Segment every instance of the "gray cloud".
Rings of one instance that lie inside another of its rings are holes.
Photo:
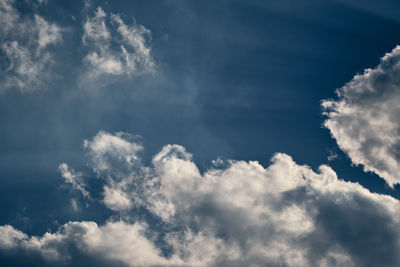
[[[296,164],[290,156],[278,153],[272,159],[271,165],[265,168],[256,161],[245,162],[231,160],[219,165],[225,167],[206,170],[202,174],[184,147],[177,145],[167,145],[153,157],[151,164],[147,166],[142,163],[138,152],[143,148],[132,135],[121,133],[113,134],[101,132],[92,139],[84,141],[94,173],[104,182],[102,203],[119,216],[110,218],[106,224],[100,226],[93,222],[71,222],[63,225],[57,233],[47,233],[40,237],[30,237],[8,225],[0,227],[0,247],[3,252],[15,250],[37,254],[48,264],[65,264],[74,266],[76,260],[84,256],[87,261],[107,261],[110,266],[122,264],[129,266],[334,266],[395,266],[400,264],[399,250],[400,220],[397,212],[400,207],[399,201],[389,196],[372,193],[358,184],[338,179],[335,172],[328,166],[322,164],[317,173],[307,166]],[[138,216],[138,209],[143,209],[154,217],[150,219]],[[149,227],[155,220],[160,222],[159,227]]]
[[[351,159],[353,163],[363,165],[365,171],[372,171],[381,177],[391,186],[400,182],[400,149],[399,145],[400,137],[400,124],[398,119],[400,114],[400,66],[399,62],[400,56],[400,47],[398,46],[391,52],[382,57],[379,65],[373,69],[366,69],[363,74],[355,75],[353,79],[337,91],[338,99],[332,100],[324,100],[322,104],[327,118],[324,123],[336,140],[339,146]]]

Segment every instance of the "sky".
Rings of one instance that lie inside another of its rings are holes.
[[[398,17],[400,2],[389,0],[371,0],[243,1],[237,0],[215,1],[176,0],[120,1],[0,0],[0,266],[350,266],[400,266],[400,229],[400,121],[400,21]]]

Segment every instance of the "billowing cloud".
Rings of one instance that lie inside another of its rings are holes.
[[[116,211],[120,211],[129,209],[133,206],[132,199],[128,194],[129,188],[134,185],[135,174],[135,170],[141,167],[138,153],[144,148],[136,141],[137,137],[124,133],[118,133],[114,135],[101,131],[91,140],[84,140],[84,147],[86,148],[91,159],[93,170],[98,176],[106,181],[103,192],[105,205],[112,210]]]
[[[138,223],[130,224],[120,221],[116,221],[107,223],[100,227],[94,222],[71,222],[62,226],[59,231],[53,234],[47,233],[40,237],[30,237],[8,225],[4,226],[0,226],[0,247],[4,250],[8,250],[10,253],[17,249],[21,249],[28,253],[42,256],[49,265],[58,264],[62,265],[69,264],[82,266],[82,263],[71,255],[71,251],[78,250],[85,255],[92,263],[99,259],[103,262],[104,266],[126,265],[132,263],[136,266],[153,266],[166,264],[169,261],[160,256],[160,250],[149,240],[144,236],[147,229],[146,225]],[[107,261],[113,262],[108,265]]]
[[[141,25],[137,25],[134,21],[131,25],[126,25],[119,15],[115,14],[108,15],[101,7],[98,7],[93,17],[88,17],[83,26],[84,34],[82,40],[84,45],[88,47],[89,51],[83,61],[88,65],[89,69],[88,75],[93,78],[106,74],[111,75],[138,75],[154,71],[154,62],[150,52],[152,52],[147,42],[150,40],[151,32]]]
[[[351,159],[354,164],[360,164],[364,166],[364,170],[373,172],[380,176],[391,186],[400,183],[400,124],[399,120],[400,110],[400,45],[382,57],[378,66],[373,69],[366,69],[363,74],[355,75],[353,79],[337,91],[338,99],[332,100],[324,100],[322,104],[327,118],[324,124],[330,131],[340,147]]]
[[[50,265],[60,262],[72,265],[84,256],[87,262],[108,261],[108,266],[215,266],[399,266],[400,232],[399,201],[389,196],[372,193],[358,184],[340,180],[329,166],[321,165],[317,173],[307,166],[296,164],[290,156],[277,153],[272,159],[271,165],[266,168],[255,161],[229,161],[202,172],[198,168],[184,147],[177,145],[167,145],[154,157],[149,165],[143,164],[138,153],[142,147],[131,135],[121,133],[113,134],[101,132],[92,139],[84,142],[94,173],[104,182],[102,202],[119,216],[113,216],[103,226],[93,222],[71,222],[64,225],[55,234],[48,233],[40,237],[31,237],[9,226],[1,226],[0,251],[21,251],[38,254]],[[106,198],[119,199],[110,201]]]
[[[47,48],[62,41],[61,28],[56,24],[47,22],[44,18],[36,14],[31,18],[20,15],[18,11],[13,7],[14,1],[10,0],[0,0],[0,40],[2,44],[1,48],[8,60],[8,64],[2,72],[0,78],[2,84],[0,88],[0,93],[12,88],[25,92],[33,91],[43,87],[54,78],[55,73],[52,73],[51,68],[54,62],[51,54]]]

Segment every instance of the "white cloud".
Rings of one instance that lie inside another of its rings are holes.
[[[34,14],[34,19],[28,18],[23,16],[13,7],[14,1],[0,0],[0,40],[2,44],[1,48],[8,59],[9,64],[0,77],[2,84],[0,88],[1,93],[11,88],[15,88],[23,92],[33,91],[42,88],[52,80],[55,76],[51,69],[54,62],[52,58],[52,54],[48,51],[47,46],[58,43],[62,41],[61,28],[55,24],[48,23],[46,20],[37,14]]]
[[[18,241],[22,239],[27,239],[28,237],[27,235],[22,232],[15,229],[11,226],[9,225],[5,225],[7,226],[0,226],[0,238],[1,242],[0,243],[0,247],[4,249],[11,248],[17,246]]]
[[[154,67],[154,63],[150,53],[151,53],[150,47],[146,46],[146,37],[150,36],[152,32],[141,25],[133,25],[129,26],[125,24],[119,15],[112,14],[111,18],[118,25],[117,30],[122,38],[123,44],[121,44],[121,51],[126,63],[128,73],[140,72],[145,71],[151,71]],[[128,50],[129,48],[134,50],[134,53],[130,53]],[[127,47],[126,49],[125,44]]]
[[[41,17],[35,14],[34,18],[38,32],[38,41],[39,49],[44,49],[47,45],[51,44],[55,44],[61,41],[62,39],[61,32],[61,28],[55,24],[50,24],[45,20]]]
[[[113,185],[111,186],[105,186],[104,189],[104,202],[106,206],[112,210],[117,211],[128,210],[132,207],[132,203],[126,192],[124,192],[123,188],[118,188],[118,186]]]
[[[94,169],[97,173],[104,172],[113,171],[115,166],[112,165],[116,164],[121,167],[121,163],[125,163],[129,166],[133,166],[138,159],[138,154],[143,148],[143,146],[135,141],[136,137],[129,134],[124,133],[120,132],[114,135],[101,130],[92,140],[84,140],[84,146],[87,150],[92,160],[93,165]]]
[[[0,91],[4,91],[10,88],[17,88],[23,92],[34,90],[43,85],[51,77],[44,71],[51,62],[51,58],[49,54],[45,53],[39,58],[34,58],[31,50],[19,44],[17,40],[11,42],[4,42],[1,48],[9,60],[9,66],[7,69],[3,85]]]
[[[146,266],[166,264],[169,261],[159,256],[160,252],[152,242],[145,237],[146,225],[138,223],[133,224],[129,224],[122,222],[113,222],[111,223],[107,223],[105,226],[98,228],[92,226],[90,230],[86,234],[84,238],[85,245],[88,247],[91,252],[102,254],[107,258],[121,261],[136,266]],[[174,259],[170,263],[176,262]]]
[[[95,173],[105,181],[105,199],[109,196],[112,201],[102,200],[105,205],[112,210],[120,212],[118,221],[112,220],[100,227],[94,222],[72,222],[65,225],[55,234],[47,234],[42,237],[30,237],[8,226],[1,227],[0,247],[25,249],[34,249],[49,261],[60,260],[72,262],[79,258],[76,253],[84,254],[92,260],[105,259],[134,266],[302,266],[399,266],[400,232],[399,201],[389,196],[372,193],[358,184],[340,180],[329,166],[321,165],[317,173],[307,166],[296,164],[291,157],[285,154],[276,154],[267,168],[254,161],[227,161],[224,169],[211,169],[201,172],[192,160],[192,155],[179,145],[167,145],[155,156],[149,166],[142,165],[138,153],[140,145],[135,142],[132,136],[123,133],[113,134],[102,132],[85,143]],[[138,206],[152,214],[154,218],[146,222],[148,216],[138,217]],[[147,227],[155,220],[160,222],[157,227]]]
[[[327,118],[324,124],[330,131],[340,147],[351,159],[354,164],[360,164],[364,166],[364,170],[373,172],[380,176],[391,186],[400,182],[400,124],[398,119],[400,115],[400,45],[391,52],[382,57],[379,65],[373,69],[366,69],[363,74],[355,75],[353,79],[337,91],[338,99],[334,100],[324,100],[322,104]]]
[[[104,186],[103,201],[106,206],[112,210],[117,211],[128,210],[133,207],[132,199],[136,196],[130,196],[125,192],[130,190],[129,188],[134,185],[135,176],[134,175],[136,169],[141,167],[138,153],[143,149],[142,145],[136,142],[137,137],[124,133],[116,133],[115,135],[101,131],[91,140],[84,140],[84,146],[91,159],[93,170],[98,176],[107,182]]]
[[[71,206],[73,210],[74,211],[76,212],[80,210],[77,202],[75,199],[71,199]]]
[[[0,32],[2,38],[5,34],[6,34],[13,28],[14,28],[16,23],[19,18],[19,16],[16,10],[12,6],[14,2],[13,0],[0,0],[0,25],[2,30]]]
[[[143,235],[147,230],[147,225],[138,223],[128,224],[118,220],[113,222],[109,222],[100,227],[94,222],[70,222],[62,226],[59,231],[53,234],[47,233],[41,237],[30,237],[8,225],[4,226],[0,226],[0,236],[5,238],[0,238],[0,246],[9,250],[19,248],[31,253],[38,253],[51,264],[57,263],[72,263],[74,260],[69,253],[71,248],[79,249],[93,259],[98,258],[105,260],[113,260],[134,266],[149,266],[162,265],[169,262],[158,254],[161,252]],[[171,259],[170,262],[175,262]]]
[[[84,44],[86,44],[91,41],[97,42],[106,41],[110,40],[110,33],[105,23],[106,15],[102,8],[98,7],[97,11],[94,17],[88,17],[83,27],[84,31],[84,34],[82,39]]]
[[[100,53],[94,52],[89,53],[85,58],[86,63],[87,62],[95,68],[94,72],[91,74],[98,75],[101,73],[111,74],[116,75],[122,74],[123,68],[121,61],[116,57],[112,55],[107,52]]]
[[[329,150],[329,156],[327,157],[328,161],[332,161],[340,157],[339,156],[336,152],[335,152],[331,150],[330,152]]]
[[[67,164],[63,163],[59,165],[59,170],[66,183],[68,183],[72,185],[73,189],[77,190],[82,193],[83,196],[87,198],[91,198],[89,193],[86,189],[87,186],[83,180],[82,174],[78,172],[76,172],[72,169],[67,165]],[[77,206],[75,201],[75,206]]]
[[[89,67],[88,72],[89,77],[96,78],[104,74],[115,75],[139,75],[150,72],[153,72],[155,67],[150,48],[147,44],[151,36],[151,32],[141,25],[136,25],[135,22],[130,25],[125,24],[119,15],[114,14],[108,15],[100,6],[93,17],[88,17],[83,26],[84,34],[82,40],[84,45],[88,47],[89,51],[84,60]]]

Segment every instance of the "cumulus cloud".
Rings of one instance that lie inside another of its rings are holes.
[[[144,236],[147,229],[146,224],[136,223],[130,224],[120,221],[109,222],[104,225],[99,227],[95,222],[70,222],[62,226],[59,231],[53,234],[47,233],[40,237],[30,237],[8,225],[4,226],[0,226],[0,248],[11,251],[17,249],[21,249],[28,253],[40,255],[44,258],[49,265],[58,264],[69,264],[81,266],[83,263],[72,257],[71,252],[78,250],[86,255],[92,263],[100,258],[103,266],[107,266],[107,260],[114,263],[108,263],[113,266],[123,264],[124,266],[134,264],[134,266],[153,266],[166,264],[167,260],[160,256],[160,250],[149,240]]]
[[[84,145],[91,160],[93,170],[98,176],[106,181],[103,193],[104,197],[103,201],[108,208],[115,211],[129,210],[133,205],[132,198],[127,192],[131,187],[135,185],[134,181],[136,177],[135,170],[141,169],[140,161],[138,154],[143,148],[141,144],[136,141],[138,138],[132,135],[124,133],[116,133],[115,135],[101,131],[91,140],[85,140]]]
[[[0,39],[2,43],[1,49],[7,58],[8,62],[8,66],[3,70],[0,77],[2,84],[0,88],[1,93],[11,88],[15,88],[23,92],[33,91],[42,88],[52,80],[54,75],[51,70],[54,61],[47,47],[62,42],[62,30],[58,25],[48,22],[43,18],[37,14],[30,18],[22,15],[13,7],[14,1],[10,0],[0,0]]]
[[[149,165],[142,164],[138,153],[142,146],[130,135],[121,133],[113,134],[101,132],[91,140],[87,140],[85,144],[94,173],[105,182],[103,198],[124,199],[114,201],[100,200],[110,209],[119,213],[118,219],[111,217],[106,224],[99,226],[94,222],[71,222],[64,225],[55,234],[47,233],[40,237],[31,237],[9,226],[0,227],[0,245],[2,251],[21,250],[40,254],[50,265],[60,261],[71,265],[84,254],[88,262],[108,260],[108,266],[122,264],[126,266],[399,266],[400,232],[399,201],[389,196],[372,193],[358,184],[340,180],[329,166],[321,165],[317,173],[305,165],[298,165],[289,155],[277,153],[272,159],[271,165],[266,168],[254,160],[249,162],[231,160],[203,172],[200,171],[184,147],[177,145],[167,145],[154,157]],[[139,216],[138,210],[144,210],[152,216]],[[158,227],[149,227],[156,222]],[[129,205],[120,204],[129,201]]]
[[[113,171],[115,166],[116,165],[121,166],[122,162],[128,166],[133,166],[139,158],[138,157],[138,153],[144,148],[140,143],[136,141],[137,137],[129,134],[120,132],[115,134],[111,134],[101,130],[92,140],[84,140],[84,148],[86,148],[92,161],[95,172],[99,173]]]
[[[363,74],[355,75],[353,79],[337,91],[338,99],[321,101],[325,112],[326,118],[324,125],[328,128],[342,150],[349,156],[353,163],[363,165],[365,171],[371,171],[383,178],[391,186],[400,183],[400,123],[398,119],[400,115],[400,45],[381,58],[379,65],[372,69],[366,69]]]
[[[9,225],[5,225],[7,226],[1,226],[0,229],[0,240],[1,240],[0,244],[1,248],[11,248],[16,247],[18,242],[23,239],[27,239],[27,235],[22,232],[15,229],[11,226]]]
[[[88,47],[89,51],[83,60],[89,66],[88,73],[89,77],[96,78],[102,75],[139,75],[154,71],[154,62],[151,54],[151,50],[148,44],[151,35],[150,31],[141,25],[137,25],[134,21],[131,25],[126,24],[119,15],[115,14],[108,15],[101,7],[98,7],[93,17],[87,17],[83,26],[84,34],[82,38],[83,44]]]

